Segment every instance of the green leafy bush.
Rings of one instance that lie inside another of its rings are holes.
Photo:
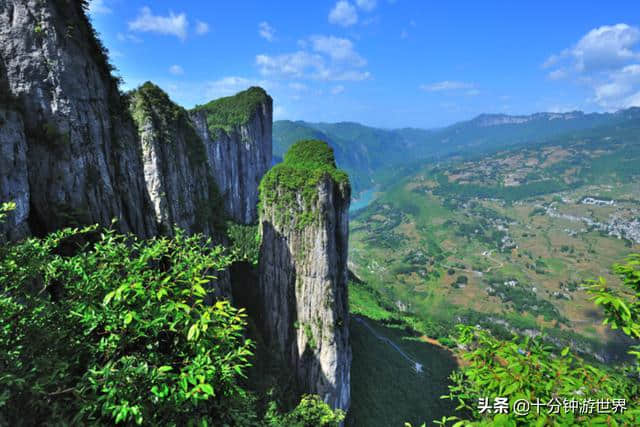
[[[34,238],[3,248],[0,263],[0,396],[0,425],[34,425],[53,420],[61,423],[86,424],[137,423],[171,425],[242,424],[251,419],[250,396],[238,385],[251,355],[252,343],[243,337],[246,315],[223,300],[211,305],[205,303],[216,272],[230,264],[230,258],[201,236],[188,237],[178,230],[174,239],[159,238],[143,241],[106,230],[96,237],[97,227],[58,231],[43,239]]]
[[[474,421],[462,420],[456,417],[446,417],[436,423],[443,424],[453,422],[454,426],[481,425],[499,425],[512,426],[524,424],[531,425],[640,425],[640,390],[638,380],[638,363],[616,368],[604,368],[590,364],[571,353],[568,347],[557,353],[554,348],[544,344],[544,337],[502,340],[495,337],[487,331],[475,327],[459,325],[457,343],[468,350],[462,356],[468,361],[465,367],[451,375],[450,394],[442,397],[458,401],[458,409],[468,411]],[[590,282],[594,302],[605,309],[606,317],[604,322],[634,338],[640,338],[640,302],[640,254],[630,255],[625,264],[614,265],[614,271],[629,292],[616,292],[607,286],[603,278]],[[492,399],[497,397],[507,397],[511,406],[518,400],[543,403],[539,413],[534,406],[527,415],[517,415],[510,406],[507,413],[484,412],[480,410],[480,399]],[[610,402],[614,399],[625,399],[626,411],[589,412],[580,410],[568,411],[564,409],[564,399],[577,401],[595,407],[598,400]],[[548,411],[550,401],[563,407],[558,411]],[[640,359],[640,350],[636,347],[630,353]]]
[[[640,421],[640,396],[637,382],[626,377],[623,373],[610,371],[588,364],[570,353],[567,347],[558,355],[539,338],[517,338],[507,341],[497,339],[487,332],[474,327],[459,325],[457,342],[469,349],[463,356],[469,365],[451,375],[450,394],[442,397],[458,401],[458,410],[467,410],[476,422],[458,421],[455,425],[562,425],[588,424],[593,425],[617,425],[621,423],[637,426]],[[623,413],[581,413],[577,410],[572,412],[562,409],[555,413],[546,409],[550,402],[559,402],[562,408],[564,399],[582,402],[587,399],[610,400],[625,397],[627,410]],[[488,398],[490,406],[496,397],[508,397],[510,406],[506,415],[492,411],[480,412],[480,399]],[[519,415],[514,412],[512,405],[519,400],[542,403],[539,412],[533,405],[527,415]],[[457,421],[457,417],[450,417],[447,421]]]
[[[196,106],[193,111],[197,112],[201,111],[205,112],[209,131],[214,134],[221,130],[228,132],[232,131],[234,127],[247,123],[252,117],[258,109],[259,105],[270,100],[270,98],[262,88],[256,87],[252,87],[244,91],[240,92],[233,96],[226,97],[215,100],[203,105]]]
[[[338,410],[334,411],[316,395],[304,395],[298,406],[288,413],[284,415],[278,414],[276,403],[272,403],[265,417],[266,425],[273,427],[338,427],[345,417],[344,411]]]
[[[275,166],[265,174],[260,183],[260,210],[267,206],[273,206],[276,210],[276,221],[282,223],[288,223],[295,220],[296,226],[300,229],[313,222],[317,215],[314,205],[318,197],[318,184],[325,179],[332,179],[336,184],[342,198],[349,200],[350,194],[349,178],[347,174],[336,167],[333,150],[326,142],[313,140],[300,141],[291,146],[285,155],[283,162]]]
[[[231,250],[234,260],[247,261],[254,265],[258,264],[260,246],[261,242],[261,237],[258,230],[258,226],[254,225],[245,225],[228,222],[226,228],[228,237],[231,241]]]
[[[624,292],[618,292],[608,287],[604,278],[600,278],[596,281],[589,282],[590,286],[588,292],[592,295],[592,299],[596,305],[600,306],[604,309],[606,316],[603,324],[609,324],[612,329],[620,329],[626,334],[636,339],[640,339],[640,254],[633,254],[628,257],[625,264],[618,264],[614,265],[613,270],[625,287]],[[640,352],[636,355],[640,356]]]
[[[5,219],[8,213],[10,212],[16,208],[16,204],[13,202],[5,202],[0,205],[0,223],[2,223]]]

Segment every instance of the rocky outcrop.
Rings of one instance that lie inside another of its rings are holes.
[[[15,201],[17,206],[0,228],[0,238],[18,239],[31,233],[42,234],[66,226],[93,223],[110,224],[115,217],[121,231],[134,233],[142,237],[171,233],[175,225],[190,231],[214,235],[226,212],[239,223],[255,223],[258,185],[271,162],[272,100],[261,88],[252,88],[235,96],[214,101],[189,113],[175,104],[157,87],[148,83],[125,97],[120,93],[105,51],[90,24],[80,2],[68,0],[7,0],[0,2],[0,178],[0,202]]]
[[[272,115],[273,101],[262,88],[253,87],[234,96],[220,99],[198,107],[191,111],[191,116],[196,127],[205,144],[208,162],[224,200],[225,209],[235,222],[245,224],[256,223],[257,217],[258,186],[262,177],[271,165],[272,149]]]
[[[159,229],[162,233],[171,235],[175,225],[189,232],[202,232],[208,235],[215,235],[222,227],[224,211],[221,207],[222,202],[214,178],[215,172],[209,169],[204,143],[197,133],[186,110],[172,102],[166,93],[154,84],[148,82],[129,94],[130,109],[139,132],[144,168],[144,177],[153,208],[153,212]]]
[[[134,127],[124,107],[101,44],[91,28],[79,2],[73,1],[5,0],[0,3],[0,71],[8,92],[0,106],[4,119],[0,139],[1,152],[12,154],[0,161],[0,196],[17,199],[18,208],[9,220],[14,227],[12,238],[31,232],[40,234],[74,223],[110,223],[112,218],[118,218],[120,229],[147,236],[157,233],[145,185],[142,163]]]
[[[276,166],[265,175],[260,186],[260,225],[262,237],[259,266],[259,288],[265,334],[268,342],[282,357],[295,374],[301,392],[318,394],[334,408],[348,409],[350,401],[350,375],[351,353],[349,345],[347,283],[348,215],[350,188],[347,175],[336,169],[332,150],[322,141],[304,141],[293,145],[285,156],[284,162]]]

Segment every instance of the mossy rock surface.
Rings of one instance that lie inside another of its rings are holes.
[[[204,144],[192,124],[187,111],[182,107],[173,102],[161,88],[151,82],[147,82],[128,94],[130,99],[130,111],[139,130],[143,129],[146,122],[150,121],[153,125],[162,144],[174,144],[179,134],[183,136],[189,159],[193,166],[204,166],[206,159],[206,152]]]
[[[339,192],[339,196],[345,200],[349,200],[350,194],[349,178],[347,173],[337,168],[333,151],[326,142],[315,140],[305,140],[293,144],[285,155],[283,162],[273,167],[263,178],[260,184],[260,209],[274,209],[276,213],[276,222],[281,223],[287,223],[293,220],[299,229],[313,222],[318,216],[314,210],[318,197],[318,186],[324,179],[331,179]]]
[[[236,127],[249,122],[261,104],[267,102],[271,99],[264,89],[257,87],[252,87],[244,91],[240,92],[233,96],[225,97],[215,100],[203,105],[198,105],[191,111],[196,112],[205,112],[207,124],[210,133],[215,134],[219,131],[231,132]]]

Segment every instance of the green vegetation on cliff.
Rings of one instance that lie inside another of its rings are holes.
[[[0,425],[109,425],[196,426],[221,425],[271,427],[292,426],[337,426],[344,416],[340,411],[333,411],[316,396],[304,396],[298,405],[282,412],[271,394],[260,395],[246,387],[256,345],[245,336],[248,317],[225,300],[211,302],[216,273],[234,261],[221,247],[214,247],[211,240],[200,235],[188,236],[178,229],[173,238],[141,239],[92,226],[82,229],[65,229],[41,238],[30,238],[18,243],[0,245]],[[1,204],[0,221],[14,208],[14,204]],[[267,408],[261,408],[260,401],[267,401]]]
[[[204,164],[206,157],[205,147],[192,124],[186,110],[173,102],[165,92],[158,86],[148,81],[135,90],[129,93],[130,103],[130,111],[139,131],[143,131],[144,125],[150,122],[153,126],[162,144],[170,144],[175,143],[178,134],[183,136],[189,159],[193,166]]]
[[[287,222],[295,221],[296,226],[300,228],[312,222],[317,215],[313,206],[318,199],[318,186],[324,179],[331,179],[336,185],[341,197],[348,200],[350,193],[349,178],[347,173],[337,168],[333,151],[326,142],[315,140],[306,140],[295,143],[285,155],[283,163],[277,165],[265,174],[260,184],[260,209],[275,209],[277,222]],[[302,207],[299,202],[299,196],[302,201]]]
[[[198,105],[191,111],[196,112],[203,111],[206,115],[207,125],[210,132],[214,135],[219,129],[229,133],[236,127],[246,123],[251,119],[259,106],[270,99],[269,95],[261,87],[252,87],[244,91],[240,92],[233,96],[225,97],[215,100],[203,105]]]

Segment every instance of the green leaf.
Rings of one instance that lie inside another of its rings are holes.
[[[195,284],[194,286],[193,284],[193,289],[197,296],[204,296],[206,295],[206,291],[205,290],[201,285],[197,284]]]
[[[502,395],[505,396],[509,396],[519,388],[519,384],[516,382],[514,382],[507,386]]]
[[[107,293],[104,298],[103,300],[103,304],[106,305],[112,300],[115,295],[115,291],[110,291],[112,292]]]
[[[131,312],[129,312],[125,315],[124,320],[124,324],[127,325],[131,323],[133,319],[133,313]]]
[[[187,335],[187,340],[192,341],[190,340],[197,339],[197,338],[199,334],[198,324],[196,323],[197,324],[193,324],[190,328]]]

